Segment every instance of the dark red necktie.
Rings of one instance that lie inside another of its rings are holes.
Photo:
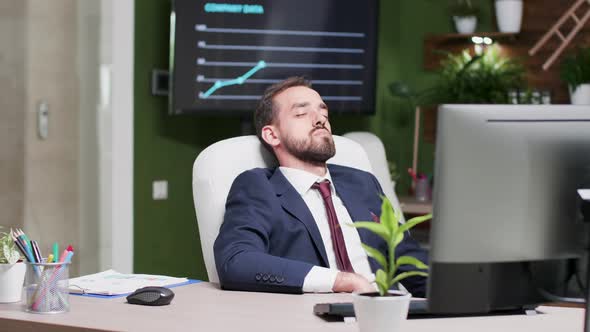
[[[315,183],[312,185],[312,189],[318,189],[324,201],[324,204],[326,209],[333,247],[336,259],[337,266],[340,271],[350,272],[354,272],[353,268],[348,255],[346,248],[342,231],[338,221],[331,196],[330,181],[326,180],[319,183]]]

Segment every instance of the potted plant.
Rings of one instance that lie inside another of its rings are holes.
[[[568,85],[570,95],[571,103],[577,105],[586,105],[590,104],[590,47],[580,48],[576,53],[565,58],[561,65],[561,77]]]
[[[497,25],[500,32],[511,33],[516,33],[520,32],[523,10],[523,0],[495,0],[495,9]]]
[[[366,229],[378,235],[386,242],[388,250],[387,255],[383,255],[380,251],[364,244],[362,245],[368,256],[374,259],[380,264],[381,268],[377,271],[375,280],[380,292],[353,294],[353,300],[355,313],[361,331],[365,332],[380,331],[396,331],[398,326],[407,318],[411,294],[404,291],[391,291],[390,289],[403,279],[414,276],[428,276],[426,271],[410,271],[397,274],[398,268],[402,265],[411,265],[423,270],[429,269],[426,264],[411,256],[396,257],[395,252],[396,247],[403,239],[405,233],[414,226],[430,219],[431,215],[416,217],[403,224],[398,223],[401,219],[401,212],[394,210],[389,200],[384,195],[379,222],[361,221],[355,222],[352,226],[358,228]]]
[[[14,243],[11,233],[0,232],[0,303],[17,302],[21,300],[22,290],[26,269],[25,264],[21,261],[19,261],[21,256]]]
[[[492,45],[480,54],[472,55],[466,49],[460,54],[448,54],[446,59],[442,61],[437,84],[434,88],[435,92],[433,99],[440,104],[447,103],[470,104],[499,104],[508,103],[508,92],[517,89],[523,85],[525,70],[521,63],[514,59],[500,55],[497,45]]]
[[[463,34],[471,34],[476,30],[477,22],[478,9],[472,5],[471,0],[457,0],[450,8],[451,13],[455,26],[457,32]]]

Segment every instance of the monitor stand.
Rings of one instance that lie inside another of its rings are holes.
[[[579,208],[582,218],[584,222],[590,223],[590,189],[578,189]],[[590,253],[587,253],[588,259],[587,263],[586,280],[586,295],[585,293],[586,301],[584,327],[584,332],[590,332],[590,315],[589,311],[590,307],[590,273],[588,272],[590,269]],[[588,239],[590,242],[590,233]]]
[[[588,254],[587,268],[586,287],[586,292],[585,296],[586,300],[585,312],[584,325],[584,331],[586,332],[590,332],[590,317],[589,313],[590,305],[589,307],[590,299],[590,273],[588,273],[588,269],[590,269],[590,254]]]

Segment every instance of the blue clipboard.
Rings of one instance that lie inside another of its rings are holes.
[[[91,294],[85,293],[87,294],[75,293],[70,293],[70,295],[97,298],[110,299],[124,297],[125,297],[132,293],[130,293],[111,295]],[[183,286],[191,284],[200,283],[201,281],[202,280],[189,279],[188,281],[180,283],[167,286],[164,287],[169,288],[171,288]]]

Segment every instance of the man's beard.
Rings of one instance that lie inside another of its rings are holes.
[[[335,145],[331,134],[329,135],[323,136],[318,140],[314,140],[313,133],[317,130],[328,130],[324,128],[316,128],[310,132],[308,139],[297,140],[287,136],[283,143],[287,151],[300,160],[314,164],[322,164],[335,155]]]

